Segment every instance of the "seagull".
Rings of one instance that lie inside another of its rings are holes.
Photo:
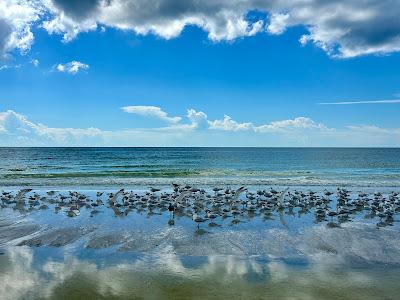
[[[190,194],[191,194],[191,191],[183,191],[175,200],[176,203],[180,203],[184,198]]]
[[[235,201],[239,198],[241,193],[245,192],[247,189],[246,190],[243,186],[241,187],[237,190],[236,191],[233,197],[232,198],[233,201]]]
[[[15,197],[15,201],[17,202],[21,200],[25,195],[26,194],[31,191],[33,190],[29,188],[26,189],[23,189],[19,191]]]
[[[109,201],[110,203],[115,204],[115,203],[117,200],[118,196],[122,194],[124,191],[124,189],[120,189],[118,192],[113,195]]]
[[[289,189],[290,188],[286,188],[280,195],[278,198],[278,201],[282,206],[283,204],[284,197],[286,193]]]
[[[197,213],[194,213],[192,216],[192,220],[197,223],[197,227],[199,230],[200,223],[202,223],[206,221],[206,219],[202,218],[197,215]]]

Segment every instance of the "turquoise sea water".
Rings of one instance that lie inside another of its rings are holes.
[[[364,148],[0,148],[0,186],[27,186],[48,187],[59,186],[82,187],[110,187],[129,186],[170,185],[172,181],[206,186],[218,184],[223,185],[276,185],[299,186],[339,186],[362,187],[393,187],[400,186],[400,149]]]

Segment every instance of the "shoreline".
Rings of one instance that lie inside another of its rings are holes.
[[[398,280],[400,273],[400,244],[398,215],[394,213],[392,226],[377,226],[382,217],[365,218],[367,210],[354,210],[361,203],[373,208],[375,202],[399,204],[398,193],[390,194],[329,189],[317,192],[309,189],[300,190],[272,187],[261,190],[248,188],[234,200],[239,188],[204,190],[193,187],[170,187],[166,189],[119,190],[100,191],[36,190],[17,195],[20,190],[2,194],[4,207],[0,209],[0,266],[0,289],[5,299],[46,298],[50,299],[91,297],[96,299],[140,297],[146,299],[158,294],[162,299],[218,299],[228,297],[247,299],[263,299],[267,295],[274,298],[335,299],[350,299],[361,296],[365,299],[393,298],[399,291]],[[216,203],[222,204],[221,215],[213,217],[206,211]],[[170,203],[179,204],[173,214],[167,209]],[[339,217],[338,212],[344,212],[349,218]],[[194,218],[194,213],[205,220]],[[179,197],[186,193],[188,198]]]

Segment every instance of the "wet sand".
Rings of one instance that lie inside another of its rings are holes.
[[[302,190],[310,206],[306,208],[297,205],[290,210],[290,198],[287,193],[281,205],[289,205],[282,208],[271,198],[275,206],[266,218],[262,207],[244,211],[236,216],[210,218],[198,224],[186,211],[175,210],[173,214],[167,209],[132,208],[126,215],[123,194],[115,198],[116,190],[109,196],[107,191],[99,197],[95,191],[81,191],[75,196],[84,202],[77,210],[76,201],[63,199],[63,207],[57,211],[61,195],[68,195],[67,190],[48,194],[44,191],[36,191],[40,195],[31,209],[28,201],[35,191],[28,192],[25,196],[25,205],[19,206],[15,203],[5,203],[0,211],[0,293],[7,299],[145,299],[219,299],[223,298],[242,299],[396,299],[400,291],[398,284],[400,276],[400,239],[397,214],[393,214],[393,223],[378,227],[387,214],[371,216],[369,209],[351,210],[360,198],[369,198],[368,207],[375,201],[393,204],[394,212],[397,199],[394,193],[370,194],[355,192],[349,193],[349,201],[340,205],[340,194],[325,195],[326,191],[321,190],[313,194]],[[264,197],[251,190],[240,195],[239,202],[255,195],[246,206],[257,203],[257,197]],[[312,203],[330,197],[323,220],[316,215],[322,205]],[[161,198],[162,191],[154,191],[146,195],[146,191],[137,192],[150,201]],[[339,211],[343,207],[349,210],[349,218],[339,219],[337,215],[328,216],[331,211]],[[195,212],[206,219],[206,213],[204,208]],[[71,205],[80,213],[70,216]],[[104,205],[90,206],[99,199],[103,201]],[[14,190],[12,200],[19,193]],[[282,194],[283,190],[277,190],[276,195]],[[220,192],[206,191],[211,195]],[[114,198],[113,206],[108,202]],[[212,222],[219,226],[209,226]],[[169,223],[173,217],[174,225]]]
[[[94,258],[89,255],[84,259],[71,254],[66,250],[57,252],[46,247],[35,249],[24,246],[8,249],[6,254],[0,256],[0,267],[3,271],[0,275],[0,291],[5,299],[180,299],[281,299],[397,299],[399,291],[398,280],[400,273],[399,266],[370,265],[366,266],[346,266],[334,260],[321,260],[312,263],[278,260],[269,260],[258,257],[226,256],[182,257],[169,252],[136,256],[132,255],[98,254]]]

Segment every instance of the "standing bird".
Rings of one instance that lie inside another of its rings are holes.
[[[172,218],[174,218],[174,214],[175,208],[173,204],[171,202],[168,207],[168,209],[170,213],[171,215],[172,213]]]
[[[176,203],[180,203],[184,198],[190,194],[191,194],[191,191],[183,191],[175,200]]]
[[[111,196],[109,200],[109,204],[113,206],[113,204],[114,206],[116,202],[119,195],[121,195],[124,191],[124,189],[120,189],[118,192]]]
[[[237,190],[236,191],[233,197],[232,198],[233,201],[235,201],[239,198],[241,193],[245,192],[247,189],[243,187],[241,187]]]
[[[197,223],[197,227],[199,230],[200,223],[202,223],[206,221],[206,219],[202,218],[197,215],[197,213],[194,213],[192,216],[192,220]]]
[[[30,188],[26,189],[23,189],[19,191],[15,197],[15,201],[18,202],[23,199],[28,192],[32,191],[32,189],[28,189]]]
[[[290,188],[286,188],[280,195],[278,198],[278,201],[280,205],[283,205],[284,201],[285,194],[286,194],[289,189]]]

